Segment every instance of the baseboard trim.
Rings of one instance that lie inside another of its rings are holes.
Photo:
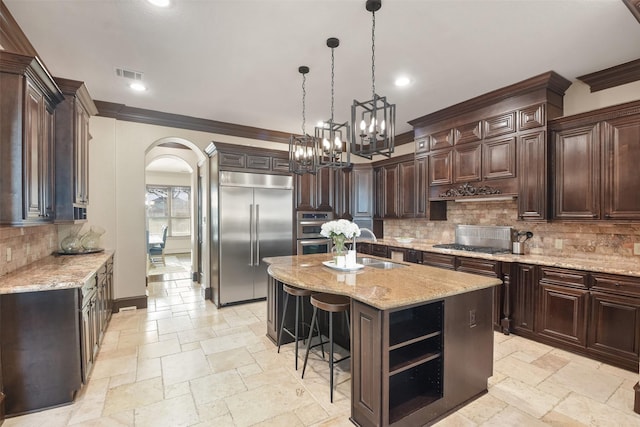
[[[117,299],[113,300],[113,305],[112,312],[115,313],[119,312],[121,308],[134,306],[139,309],[147,308],[147,298],[146,294],[141,296],[137,296]]]
[[[634,407],[634,411],[639,414],[640,414],[640,382],[639,382],[634,386],[635,394]]]

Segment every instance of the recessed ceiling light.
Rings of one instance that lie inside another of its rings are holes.
[[[395,85],[399,87],[402,87],[407,86],[411,83],[411,79],[409,77],[405,76],[400,76],[402,77],[398,77],[395,81]]]
[[[129,85],[129,87],[133,90],[139,92],[141,92],[146,91],[146,87],[143,83],[139,82],[134,82]]]
[[[155,6],[160,7],[168,7],[170,4],[170,0],[147,0],[149,3]]]

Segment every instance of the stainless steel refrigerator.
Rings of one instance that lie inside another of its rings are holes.
[[[289,176],[258,174],[223,171],[219,173],[218,220],[219,245],[217,266],[219,271],[218,305],[223,305],[267,297],[267,265],[261,260],[265,257],[291,255],[293,246],[293,226],[292,222],[293,196],[293,178]]]

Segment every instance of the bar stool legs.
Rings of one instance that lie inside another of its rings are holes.
[[[312,295],[312,292],[307,290],[296,288],[285,285],[284,284],[283,289],[285,293],[284,305],[282,313],[282,319],[278,336],[277,345],[278,343],[278,352],[279,354],[282,341],[282,336],[283,332],[287,332],[290,336],[294,338],[295,344],[295,369],[298,370],[298,356],[299,344],[298,342],[300,337],[299,330],[299,326],[302,322],[304,326],[304,310],[303,297]],[[285,321],[289,299],[290,295],[295,297],[295,324],[293,333],[289,330],[285,328]],[[310,326],[310,336],[313,336],[313,321]],[[303,343],[306,335],[302,333]],[[323,357],[324,359],[324,350],[322,347]],[[317,329],[318,335],[320,334],[319,329]]]
[[[322,338],[320,334],[317,316],[318,308],[328,313],[329,337],[329,356],[330,378],[330,400],[333,404],[334,364],[350,358],[350,354],[334,361],[333,319],[333,314],[339,312],[344,312],[346,317],[348,330],[350,335],[350,326],[348,310],[351,300],[347,297],[337,295],[323,293],[319,294],[315,294],[311,296],[311,303],[314,308],[311,323],[311,332],[307,341],[304,361],[302,373],[302,379],[306,369],[310,348],[323,344]],[[311,342],[313,327],[314,323],[316,325],[320,339],[320,343],[312,346]]]

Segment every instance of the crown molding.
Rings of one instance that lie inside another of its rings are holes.
[[[640,24],[640,0],[622,0],[629,9],[636,19]]]
[[[17,23],[9,11],[6,5],[0,0],[0,44],[4,49],[5,51],[17,53],[29,56],[36,57],[37,53],[35,49]]]
[[[629,83],[640,80],[640,59],[639,59],[592,73],[577,77],[580,80],[590,86],[590,91],[593,92]],[[637,1],[637,2],[640,8],[640,0]]]

